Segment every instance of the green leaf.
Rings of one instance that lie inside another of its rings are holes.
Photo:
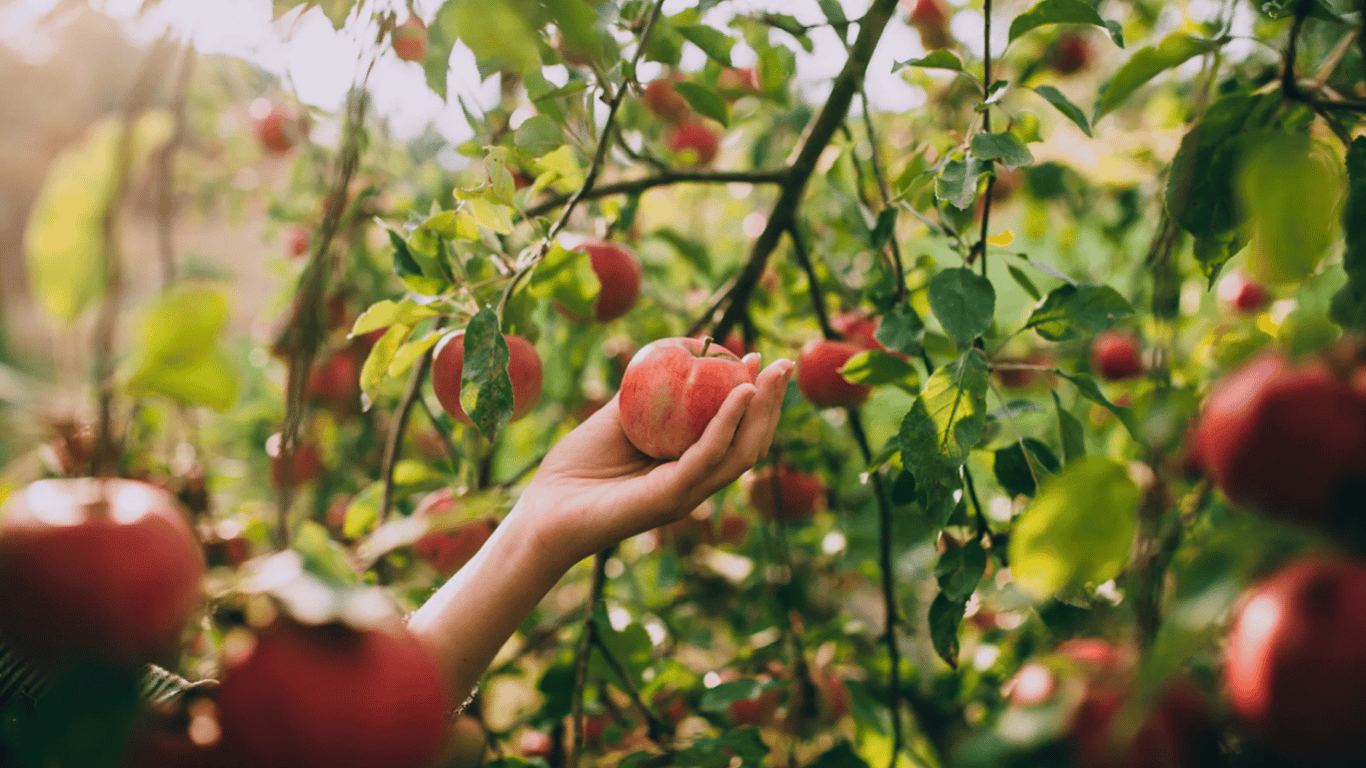
[[[544,115],[533,115],[522,122],[516,130],[515,137],[516,146],[534,157],[540,157],[564,144],[565,140],[561,127],[552,119]]]
[[[1115,404],[1106,398],[1090,376],[1082,374],[1064,374],[1060,374],[1077,387],[1079,393],[1091,401],[1105,408],[1115,415],[1119,420],[1133,436],[1137,437],[1138,432],[1132,408]]]
[[[443,330],[431,330],[420,339],[408,341],[396,350],[387,370],[387,375],[391,377],[402,377],[414,363],[436,344],[444,334]]]
[[[1051,291],[1033,311],[1024,328],[1034,328],[1039,335],[1051,341],[1065,341],[1107,330],[1120,320],[1133,314],[1133,308],[1127,300],[1110,286],[1075,285],[1065,284]]]
[[[1123,465],[1104,457],[1089,457],[1073,462],[1044,484],[1038,496],[1014,523],[1009,544],[1009,560],[1016,583],[1037,600],[1045,600],[1068,588],[1104,582],[1118,575],[1127,562],[1136,527],[1135,511],[1139,496],[1139,488],[1128,476]]]
[[[500,329],[500,322],[494,309],[485,306],[471,318],[464,336],[464,365],[462,375],[461,405],[482,435],[490,442],[498,430],[508,423],[513,409],[512,385],[508,372],[509,350]]]
[[[873,250],[880,250],[887,244],[894,234],[898,207],[892,206],[885,209],[879,213],[875,225],[870,234],[869,245]]]
[[[845,363],[840,372],[845,378],[854,383],[875,386],[894,384],[910,387],[918,386],[919,378],[915,368],[911,364],[896,356],[877,350],[866,350],[853,356]]]
[[[571,314],[581,317],[592,316],[600,285],[589,258],[585,252],[567,250],[557,242],[532,272],[528,288],[532,296],[543,299],[552,299],[565,307]]]
[[[729,124],[728,107],[724,99],[713,89],[703,85],[689,81],[679,81],[674,83],[675,90],[687,101],[694,111],[703,116],[711,118],[726,126]]]
[[[1056,391],[1050,391],[1055,407],[1059,430],[1060,440],[1063,447],[1063,463],[1069,464],[1085,456],[1086,452],[1083,429],[1079,421],[1070,412],[1063,408]]]
[[[598,14],[594,7],[583,0],[543,0],[544,5],[556,27],[566,48],[572,50],[593,53],[595,59],[601,61],[602,37]]]
[[[1032,8],[1016,17],[1010,25],[1008,40],[1011,42],[1031,30],[1043,25],[1059,23],[1072,23],[1089,24],[1102,27],[1107,25],[1092,5],[1082,0],[1042,0]]]
[[[290,546],[303,557],[304,569],[307,573],[321,578],[324,583],[350,587],[360,586],[360,579],[351,562],[350,553],[337,542],[330,537],[325,527],[315,520],[303,520]]]
[[[412,326],[397,322],[390,325],[383,336],[373,345],[361,370],[360,383],[363,391],[371,403],[377,398],[378,389],[386,374],[395,354],[412,330]]]
[[[926,56],[919,59],[908,60],[894,64],[892,73],[907,67],[913,67],[939,69],[944,69],[963,72],[963,66],[961,60],[949,50],[941,49],[932,52]]]
[[[973,341],[990,327],[995,309],[995,291],[989,280],[964,267],[943,270],[931,279],[928,286],[928,296],[931,309],[948,335],[956,341],[962,350],[970,347]]]
[[[384,483],[376,481],[370,484],[352,497],[346,508],[342,533],[348,539],[358,539],[368,534],[375,529],[379,518],[379,507],[382,502]]]
[[[996,480],[1007,493],[1012,496],[1022,495],[1033,496],[1036,490],[1034,476],[1037,474],[1041,483],[1048,474],[1056,474],[1060,468],[1059,462],[1047,445],[1033,438],[1024,438],[1023,445],[1019,442],[995,451],[993,469]],[[1028,450],[1028,461],[1025,457]]]
[[[925,514],[939,525],[947,520],[955,504],[954,493],[962,487],[958,470],[969,452],[981,439],[985,432],[985,394],[987,387],[987,367],[981,356],[972,350],[931,375],[921,396],[915,400],[900,426],[897,441],[904,467],[913,473]]]
[[[1348,191],[1342,214],[1342,222],[1345,232],[1346,245],[1343,256],[1343,265],[1348,277],[1347,283],[1333,296],[1330,311],[1330,318],[1344,328],[1366,329],[1366,137],[1358,136],[1349,147],[1346,159],[1348,178]]]
[[[1092,137],[1092,130],[1083,111],[1074,104],[1059,90],[1051,86],[1042,85],[1032,88],[1035,92],[1044,98],[1081,129],[1088,137]]]
[[[223,412],[232,406],[237,396],[237,375],[226,352],[221,345],[221,337],[229,317],[228,300],[222,291],[201,285],[180,283],[167,290],[148,307],[139,326],[138,342],[131,357],[125,365],[127,389],[134,397],[157,394],[183,405],[206,405]]]
[[[735,41],[728,35],[721,31],[705,25],[696,24],[694,25],[675,25],[675,29],[686,39],[698,47],[710,58],[727,67],[731,66],[731,49]]]
[[[478,197],[465,201],[470,213],[480,225],[499,235],[510,235],[513,231],[511,216],[513,210],[510,206],[482,197]]]
[[[1175,33],[1168,36],[1155,47],[1149,46],[1139,50],[1125,63],[1104,88],[1095,109],[1094,122],[1114,110],[1139,88],[1161,72],[1179,65],[1191,58],[1208,52],[1222,45],[1222,41],[1202,39],[1179,33]]]
[[[430,296],[440,295],[447,287],[447,283],[443,276],[433,276],[426,274],[406,242],[400,234],[391,229],[387,231],[391,245],[395,248],[393,267],[395,275],[399,277],[409,289],[418,294]]]
[[[935,568],[935,575],[942,594],[951,601],[967,601],[975,591],[985,571],[987,563],[987,555],[978,539],[972,539],[960,546],[949,546],[940,557]]]
[[[1024,272],[1014,265],[1008,265],[1007,268],[1010,275],[1021,288],[1032,298],[1036,301],[1042,300],[1042,295],[1037,287],[1029,277]]]
[[[858,754],[847,740],[842,740],[836,745],[820,755],[813,764],[809,768],[870,768],[869,764]],[[829,2],[834,2],[834,0],[825,0]]]
[[[23,236],[30,287],[37,304],[63,325],[69,325],[104,292],[104,217],[119,185],[119,156],[126,137],[126,123],[117,117],[107,117],[90,128],[83,142],[57,156],[51,165],[31,210]],[[152,150],[170,138],[174,123],[167,111],[157,110],[144,113],[135,123],[128,141],[130,179]]]
[[[937,176],[935,186],[936,197],[961,210],[969,209],[975,200],[978,180],[982,173],[986,172],[985,166],[974,157],[970,157],[965,160],[951,160],[946,163]]]
[[[950,667],[957,668],[959,648],[959,630],[966,608],[966,601],[954,601],[941,592],[936,596],[929,609],[928,618],[932,644],[936,652]]]
[[[479,65],[487,70],[504,69],[520,72],[538,70],[540,66],[539,47],[540,43],[539,24],[532,21],[522,5],[506,0],[447,0],[436,20],[444,26],[446,37],[463,40],[474,54]]]
[[[1339,215],[1346,186],[1345,170],[1333,151],[1321,142],[1300,134],[1268,134],[1254,144],[1245,154],[1238,180],[1239,199],[1247,216],[1249,248],[1245,268],[1254,279],[1273,285],[1297,282],[1312,274],[1336,238]]]
[[[983,160],[999,160],[1008,168],[1015,168],[1033,163],[1034,157],[1022,140],[1013,133],[1004,132],[1002,133],[979,133],[971,140],[971,150],[974,156]]]
[[[925,332],[925,326],[920,316],[909,303],[897,305],[883,315],[874,335],[876,340],[891,351],[907,355],[916,355],[920,353]]]
[[[387,299],[375,303],[369,307],[355,320],[349,336],[356,337],[398,323],[409,325],[414,325],[422,320],[438,316],[440,312],[427,305],[419,305],[411,299],[404,299],[398,303]]]

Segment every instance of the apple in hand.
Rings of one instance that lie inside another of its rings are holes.
[[[810,520],[823,505],[826,492],[825,484],[818,473],[805,473],[786,465],[775,471],[774,465],[770,465],[751,473],[748,482],[748,498],[751,505],[766,519],[784,522],[802,522]]]
[[[306,627],[283,617],[256,634],[253,642],[226,660],[217,697],[224,748],[251,768],[374,768],[428,768],[437,757],[450,729],[446,694],[436,662],[426,646],[397,626],[358,631],[340,623]]]
[[[652,81],[644,87],[641,97],[642,103],[658,116],[671,123],[677,123],[687,120],[692,114],[692,108],[684,97],[678,93],[674,87],[674,80],[669,77],[663,77]]]
[[[173,497],[163,489],[135,480],[81,478],[37,481],[13,493],[0,510],[0,636],[35,666],[50,668],[88,659],[116,665],[140,665],[173,652],[200,598],[200,580],[206,570],[199,540]]]
[[[426,534],[413,544],[415,552],[443,576],[448,577],[456,572],[474,556],[492,534],[498,522],[490,517],[465,523],[456,528]],[[414,511],[414,516],[431,517],[455,511],[456,502],[452,489],[444,488],[426,495]]]
[[[719,150],[720,137],[713,129],[699,123],[684,123],[672,127],[666,133],[666,142],[671,153],[681,165],[696,167],[710,164],[715,158]]]
[[[428,35],[426,26],[417,16],[412,16],[401,24],[394,27],[391,33],[391,41],[394,52],[402,60],[412,62],[421,62],[425,60],[428,46]]]
[[[1349,497],[1366,479],[1366,398],[1336,377],[1319,361],[1296,366],[1279,352],[1268,352],[1232,371],[1216,383],[1205,400],[1191,447],[1215,483],[1233,502],[1270,516],[1315,525],[1331,524],[1343,516],[1359,514],[1359,502]]]
[[[1091,346],[1090,355],[1092,369],[1102,378],[1108,381],[1118,381],[1133,378],[1142,374],[1145,369],[1140,350],[1140,341],[1136,335],[1122,331],[1107,331],[1096,336]]]
[[[432,386],[439,402],[450,418],[467,425],[474,425],[460,404],[464,356],[464,330],[446,334],[436,346],[431,371]],[[512,422],[525,417],[535,406],[541,395],[543,376],[541,361],[532,344],[519,336],[503,335],[509,350],[508,373],[512,383],[513,401]]]
[[[718,412],[727,396],[737,385],[754,382],[750,370],[730,350],[709,341],[675,337],[656,340],[646,345],[633,357],[623,377],[619,399],[620,414],[623,430],[632,444],[644,454],[660,460],[675,460],[700,438],[707,425]]]
[[[623,244],[587,238],[569,238],[565,245],[572,250],[586,252],[590,259],[590,264],[600,284],[600,290],[594,306],[594,318],[597,322],[605,323],[627,314],[635,305],[640,295],[643,278],[643,272],[637,256]],[[578,317],[557,303],[555,308],[564,316],[572,320],[582,321],[586,318]]]
[[[850,342],[819,339],[807,343],[800,354],[796,367],[796,376],[799,392],[816,407],[857,406],[867,401],[871,393],[871,387],[850,382],[841,375],[840,370],[849,359],[864,349],[858,345]]]
[[[1366,580],[1366,566],[1356,562],[1310,556],[1291,563],[1255,588],[1235,619],[1224,652],[1224,686],[1233,711],[1245,725],[1248,735],[1299,766],[1343,766],[1360,762],[1362,733],[1366,733]]]

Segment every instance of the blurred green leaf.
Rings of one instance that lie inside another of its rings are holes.
[[[484,307],[470,319],[463,338],[464,348],[464,365],[462,375],[461,405],[482,435],[491,442],[495,433],[508,423],[513,409],[512,384],[508,373],[509,351],[501,330],[497,313],[491,307]]]
[[[710,58],[725,66],[731,66],[731,60],[730,51],[735,41],[728,34],[708,26],[700,24],[675,25],[678,32],[687,40],[697,46]]]
[[[227,324],[229,314],[227,297],[222,291],[202,285],[179,283],[159,296],[147,309],[139,325],[138,342],[123,369],[128,393],[136,397],[157,394],[183,405],[206,405],[222,411],[232,406],[237,396],[237,374],[219,340]]]
[[[1085,115],[1080,108],[1073,104],[1061,91],[1051,86],[1043,85],[1032,88],[1034,91],[1045,99],[1082,130],[1088,137],[1092,136],[1092,129]]]
[[[1179,33],[1173,33],[1165,38],[1155,47],[1150,46],[1137,50],[1105,86],[1096,105],[1093,123],[1115,109],[1139,88],[1161,72],[1179,65],[1191,58],[1208,52],[1222,45],[1222,41],[1202,39]]]
[[[572,315],[591,318],[600,287],[596,274],[592,269],[591,261],[585,252],[567,250],[556,242],[551,248],[544,259],[535,267],[530,277],[528,292],[533,296],[543,299],[551,299],[565,307]]]
[[[1113,413],[1132,435],[1137,437],[1138,431],[1131,407],[1118,405],[1107,399],[1091,377],[1083,374],[1070,374],[1062,373],[1063,377],[1075,385],[1081,395]]]
[[[956,669],[958,662],[960,625],[965,613],[966,600],[953,600],[941,591],[930,605],[928,617],[932,644],[936,652],[947,664]]]
[[[975,591],[985,571],[987,563],[987,556],[985,550],[977,539],[972,539],[959,546],[949,546],[940,556],[935,567],[935,573],[942,595],[955,602],[968,600]]]
[[[409,325],[414,325],[422,320],[438,316],[439,312],[427,305],[420,305],[409,299],[396,302],[385,299],[371,305],[356,319],[350,332],[351,337],[359,336],[398,323]]]
[[[944,330],[958,343],[960,349],[966,349],[991,326],[995,308],[995,291],[990,281],[965,267],[944,269],[931,279],[928,288],[929,304]]]
[[[343,535],[349,539],[357,539],[370,533],[378,523],[379,507],[382,500],[384,483],[376,481],[368,485],[352,497],[346,508],[343,526]]]
[[[1117,321],[1133,314],[1133,308],[1127,300],[1110,286],[1074,285],[1066,284],[1053,289],[1033,311],[1024,328],[1034,328],[1039,335],[1051,341],[1066,341],[1108,330]]]
[[[683,96],[694,111],[701,115],[715,120],[725,126],[729,126],[729,114],[727,105],[723,98],[713,89],[695,82],[687,81],[678,81],[673,84],[676,92]]]
[[[565,143],[564,135],[560,126],[553,120],[543,115],[533,115],[522,122],[516,130],[515,137],[516,146],[535,157],[539,157],[557,148]]]
[[[444,28],[447,39],[461,39],[471,49],[481,67],[525,72],[540,69],[539,47],[540,43],[539,28],[543,20],[531,18],[526,13],[526,6],[505,0],[448,0],[437,15],[437,20]]]
[[[948,50],[941,49],[932,52],[921,58],[895,63],[891,72],[895,72],[907,67],[931,68],[936,69],[945,69],[955,71],[963,71],[963,65],[957,55]]]
[[[409,340],[397,349],[386,372],[388,376],[397,378],[403,376],[412,365],[438,342],[444,334],[444,329],[434,329],[419,339]]]
[[[1270,134],[1252,142],[1244,156],[1238,179],[1239,200],[1247,218],[1249,250],[1244,267],[1253,278],[1270,285],[1298,282],[1312,273],[1336,238],[1340,211],[1346,183],[1343,166],[1331,149],[1306,135]]]
[[[1031,8],[1015,18],[1010,25],[1008,39],[1011,43],[1017,38],[1031,30],[1043,25],[1059,23],[1072,23],[1089,24],[1102,27],[1106,26],[1105,21],[1101,18],[1092,5],[1082,0],[1042,0]]]
[[[1034,475],[1038,475],[1040,483],[1044,481],[1049,474],[1056,474],[1060,468],[1058,460],[1047,445],[1031,437],[1027,437],[1020,441],[994,452],[993,474],[1004,491],[1012,496],[1021,495],[1033,496],[1036,490]],[[1028,461],[1025,457],[1028,450]]]
[[[394,272],[410,290],[421,295],[434,296],[444,292],[448,284],[443,276],[426,274],[406,242],[400,234],[391,229],[387,231],[390,242],[395,250],[393,265]]]
[[[1345,328],[1366,329],[1366,137],[1358,136],[1353,141],[1347,154],[1348,191],[1342,214],[1342,223],[1345,230],[1346,244],[1343,255],[1343,266],[1349,280],[1332,299],[1330,314],[1332,320]]]
[[[1055,412],[1058,422],[1059,436],[1063,449],[1063,464],[1069,464],[1085,456],[1086,452],[1083,429],[1079,421],[1068,411],[1063,408],[1056,391],[1050,391],[1055,407]]]
[[[322,579],[326,582],[341,586],[352,587],[360,585],[360,576],[352,565],[349,552],[330,537],[326,529],[315,520],[304,520],[299,526],[290,547],[302,555],[306,572]]]
[[[1036,301],[1042,300],[1042,295],[1039,290],[1033,282],[1024,272],[1014,265],[1007,265],[1008,272],[1015,281],[1030,297]]]
[[[363,391],[371,403],[377,398],[379,386],[385,378],[389,367],[395,354],[411,332],[412,326],[397,322],[390,325],[383,336],[374,345],[361,369],[360,382]]]
[[[1009,544],[1009,560],[1016,583],[1037,600],[1044,600],[1067,588],[1104,582],[1118,575],[1127,562],[1135,530],[1139,489],[1128,476],[1123,465],[1105,457],[1088,457],[1068,464],[1060,473],[1044,483],[1037,497],[1014,523]]]
[[[840,372],[845,378],[854,383],[875,386],[897,384],[908,387],[918,386],[919,378],[916,369],[908,362],[894,355],[878,350],[866,350],[853,356],[845,363]]]

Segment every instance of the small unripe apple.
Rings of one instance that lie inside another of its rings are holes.
[[[246,649],[226,661],[217,697],[224,747],[251,768],[374,768],[427,768],[438,756],[449,731],[447,696],[435,661],[427,647],[398,626],[360,631],[340,624],[306,627],[282,618],[258,633]]]
[[[849,359],[864,349],[854,343],[819,339],[807,342],[798,359],[796,376],[799,392],[816,407],[857,406],[867,401],[871,393],[871,387],[850,382],[841,375],[840,370]]]
[[[1279,353],[1271,352],[1259,356],[1223,377],[1209,392],[1198,420],[1193,447],[1218,487],[1236,503],[1263,514],[1313,525],[1331,524],[1342,516],[1359,514],[1359,502],[1350,497],[1366,478],[1366,399],[1345,381],[1340,381],[1320,362],[1295,365]]]
[[[412,16],[402,23],[394,27],[391,33],[391,41],[394,52],[401,60],[413,62],[421,62],[425,60],[428,46],[428,34],[425,24],[417,16]]]
[[[1233,272],[1220,281],[1218,288],[1218,298],[1232,308],[1235,312],[1245,315],[1254,315],[1259,313],[1271,303],[1271,295],[1266,286],[1250,279],[1240,273]]]
[[[1048,65],[1054,72],[1065,76],[1073,74],[1086,68],[1091,62],[1093,57],[1090,43],[1084,34],[1076,32],[1063,32],[1051,48],[1047,58]]]
[[[37,667],[52,668],[83,660],[131,666],[159,659],[177,648],[181,633],[198,603],[205,566],[199,541],[172,495],[153,485],[135,480],[81,478],[37,481],[13,493],[0,508],[0,637]]]
[[[308,253],[311,240],[311,234],[309,230],[302,226],[295,226],[290,229],[287,238],[289,255],[295,258],[303,256]]]
[[[1091,346],[1090,355],[1092,369],[1102,378],[1108,381],[1118,381],[1136,377],[1142,374],[1145,369],[1141,355],[1140,342],[1137,336],[1131,333],[1120,331],[1107,331],[1096,336]]]
[[[715,158],[719,150],[720,138],[716,131],[699,123],[684,123],[672,127],[666,133],[666,141],[670,151],[682,166],[704,166],[710,164]]]
[[[658,116],[671,123],[678,123],[688,119],[692,114],[692,108],[684,97],[678,93],[674,87],[674,79],[667,77],[663,77],[652,81],[644,87],[641,97],[642,103]]]
[[[1361,563],[1310,556],[1293,562],[1256,587],[1237,615],[1224,650],[1224,684],[1232,709],[1245,725],[1250,736],[1299,766],[1344,766],[1360,761],[1362,734],[1366,732],[1366,569]]]
[[[826,492],[825,484],[818,473],[805,473],[786,465],[775,471],[772,464],[752,473],[748,483],[748,496],[750,504],[766,519],[787,522],[802,522],[810,520],[823,505]]]
[[[464,330],[449,333],[437,344],[432,365],[431,378],[434,391],[442,407],[451,418],[466,425],[474,425],[460,404],[464,356]],[[508,373],[512,383],[513,403],[512,422],[525,417],[535,406],[541,395],[543,376],[542,363],[532,344],[521,337],[514,335],[503,335],[509,350]]]
[[[689,338],[664,338],[647,344],[634,356],[623,377],[619,400],[622,428],[630,442],[644,454],[663,461],[677,459],[700,438],[707,425],[718,412],[729,393],[737,386],[752,382],[751,372],[735,355],[720,345]]]
[[[590,259],[590,264],[600,284],[600,290],[594,306],[594,318],[597,322],[605,323],[627,314],[635,305],[640,295],[644,272],[636,255],[627,247],[619,243],[585,238],[571,238],[565,245],[573,250],[586,252]],[[556,310],[571,320],[584,321],[560,305],[556,303]]]
[[[466,564],[491,536],[497,524],[497,520],[486,518],[467,522],[456,528],[426,534],[413,544],[414,551],[443,576],[449,577]],[[450,513],[456,509],[457,501],[451,489],[445,488],[433,492],[424,497],[413,512],[414,516],[430,517]]]

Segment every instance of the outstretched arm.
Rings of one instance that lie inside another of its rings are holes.
[[[734,388],[697,443],[676,461],[660,462],[638,452],[624,436],[616,397],[551,449],[516,505],[477,554],[411,617],[408,629],[435,649],[454,703],[465,699],[506,641],[536,605],[574,563],[628,537],[683,517],[716,491],[734,481],[768,452],[793,364],[781,359],[759,372],[759,355],[753,353],[744,359],[757,383]]]

